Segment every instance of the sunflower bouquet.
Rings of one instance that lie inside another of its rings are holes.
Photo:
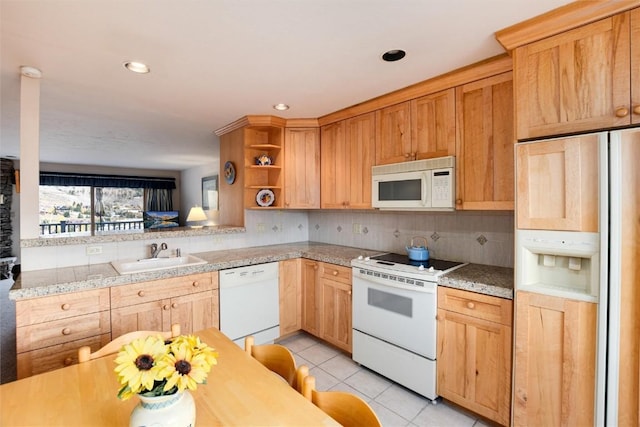
[[[125,400],[136,394],[140,394],[148,397],[174,394],[185,389],[195,390],[198,384],[204,383],[212,366],[216,364],[218,353],[204,343],[200,341],[199,337],[191,335],[181,335],[166,342],[160,335],[137,339],[123,346],[115,360],[116,365],[115,372],[122,387],[117,394],[120,399]]]

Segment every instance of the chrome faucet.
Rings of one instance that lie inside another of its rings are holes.
[[[160,251],[165,250],[168,248],[167,244],[163,242],[162,244],[161,242],[160,249],[156,243],[152,243],[151,246],[151,258],[157,258]]]

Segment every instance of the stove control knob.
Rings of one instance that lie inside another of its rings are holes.
[[[362,255],[359,255],[357,259],[359,260],[363,260],[364,259]]]
[[[420,265],[418,268],[419,271],[423,271],[425,269],[424,265]]]
[[[368,256],[363,259],[366,261],[370,261],[370,257]]]
[[[434,267],[432,266],[430,267],[429,268],[429,272],[432,273],[435,271]]]

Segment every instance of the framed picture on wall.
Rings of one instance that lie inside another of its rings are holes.
[[[218,175],[215,175],[202,178],[202,205],[204,210],[218,210]]]

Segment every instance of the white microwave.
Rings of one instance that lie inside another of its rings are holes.
[[[429,159],[372,167],[372,206],[375,208],[391,210],[419,210],[452,211],[455,207],[455,157],[450,156],[438,158]]]

